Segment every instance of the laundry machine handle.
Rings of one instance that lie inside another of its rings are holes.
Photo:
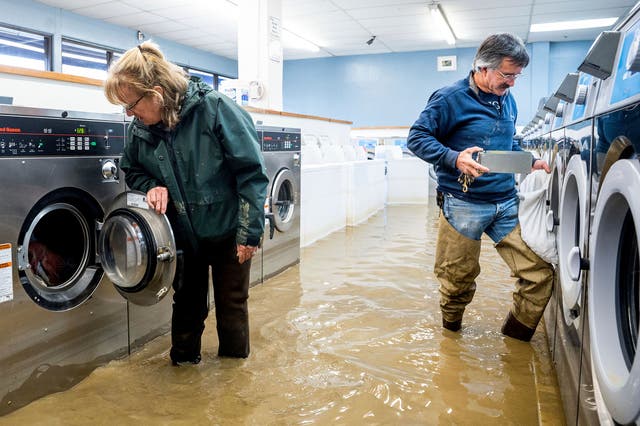
[[[274,214],[270,212],[266,212],[265,215],[265,219],[268,221],[269,225],[269,239],[273,239],[273,238],[275,231],[275,221]]]

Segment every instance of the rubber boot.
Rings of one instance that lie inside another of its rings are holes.
[[[434,272],[440,284],[440,305],[442,313],[443,327],[452,331],[458,331],[461,327],[462,318],[466,306],[472,301],[476,288],[475,278],[480,274],[479,258],[481,245],[481,241],[469,239],[453,228],[442,214],[440,216],[435,261]]]
[[[535,329],[530,328],[526,326],[516,319],[514,315],[510,311],[502,326],[501,331],[504,335],[520,340],[527,342],[529,342],[534,335]]]
[[[497,251],[510,268],[513,277],[517,278],[516,289],[513,294],[513,304],[502,328],[502,333],[510,337],[525,341],[530,340],[542,316],[552,293],[554,272],[552,265],[546,262],[531,250],[522,239],[519,224],[504,239],[495,245]]]

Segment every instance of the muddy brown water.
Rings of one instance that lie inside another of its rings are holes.
[[[1,425],[74,425],[103,424],[159,425],[400,424],[404,425],[565,424],[542,324],[530,344],[506,338],[498,332],[510,305],[513,280],[489,239],[483,241],[481,260],[482,269],[475,298],[467,310],[460,334],[442,330],[438,304],[438,285],[432,273],[438,209],[432,204],[425,206],[389,206],[361,225],[336,232],[301,251],[301,263],[250,290],[251,354],[247,360],[218,359],[214,315],[208,320],[203,345],[203,362],[196,366],[171,367],[168,356],[170,336],[161,336],[133,355],[99,368],[70,390],[46,396],[0,419]]]

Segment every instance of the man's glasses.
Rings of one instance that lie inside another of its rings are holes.
[[[125,110],[125,111],[129,112],[136,107],[139,102],[144,98],[145,94],[142,94],[137,100],[130,104],[124,106]]]
[[[499,76],[505,80],[514,81],[519,77],[522,75],[520,73],[516,74],[505,74],[500,71],[501,70],[495,69],[494,69],[498,74]]]

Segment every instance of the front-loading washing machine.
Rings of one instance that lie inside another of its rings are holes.
[[[282,271],[292,265],[299,263],[300,257],[300,199],[301,177],[301,133],[300,129],[261,125],[257,127],[269,182],[265,204],[265,214],[267,222],[263,239],[262,259],[263,281]]]
[[[593,399],[592,384],[584,372],[589,369],[589,362],[584,355],[584,347],[588,345],[587,284],[588,276],[589,232],[591,220],[591,174],[593,170],[593,137],[594,125],[593,114],[599,92],[600,80],[586,73],[569,74],[557,92],[562,92],[570,102],[564,108],[563,127],[554,132],[563,132],[562,144],[558,149],[562,154],[562,170],[560,174],[556,226],[556,237],[558,256],[555,285],[546,318],[550,320],[546,330],[553,328],[553,333],[549,333],[551,348],[563,401],[565,414],[568,423],[591,423],[594,418],[594,411],[590,409]]]
[[[570,125],[565,128],[566,139],[568,146],[568,159],[564,173],[560,196],[560,205],[558,215],[557,237],[558,259],[557,277],[554,291],[557,307],[556,327],[553,346],[559,385],[561,388],[567,421],[571,424],[577,417],[581,407],[588,399],[584,391],[589,389],[577,386],[581,379],[582,355],[586,323],[586,309],[585,305],[587,272],[584,262],[588,255],[588,236],[590,220],[590,193],[589,164],[591,156],[593,120],[587,119]]]
[[[640,196],[639,190],[640,180],[640,3],[629,18],[623,23],[612,76],[603,83],[596,111],[595,150],[597,173],[593,173],[594,185],[594,204],[590,246],[590,268],[588,288],[589,328],[590,344],[589,353],[597,412],[600,423],[640,424],[640,357],[638,353],[638,344],[640,329]]]
[[[556,102],[547,102],[544,107],[554,115],[552,128],[550,134],[546,137],[548,140],[548,162],[551,168],[551,176],[547,193],[547,203],[548,207],[547,222],[547,229],[551,232],[555,231],[559,221],[558,212],[559,214],[561,193],[565,170],[567,165],[568,158],[573,154],[569,151],[573,144],[570,144],[565,134],[565,126],[569,121],[567,112],[576,98],[576,93],[578,86],[578,73],[569,73],[565,78],[559,87],[550,99],[554,99]],[[551,108],[547,108],[547,104],[550,104]]]
[[[580,67],[575,100],[568,107],[568,122],[564,124],[565,138],[573,147],[565,168],[560,201],[560,213],[557,227],[559,264],[559,278],[549,305],[557,307],[554,335],[549,334],[550,344],[568,424],[640,424],[640,362],[637,355],[638,334],[640,329],[640,257],[638,253],[640,238],[637,224],[640,219],[640,203],[637,189],[640,184],[640,57],[637,52],[640,42],[639,3],[614,31],[603,32],[591,48]]]
[[[170,306],[164,297],[171,288],[177,256],[170,227],[167,219],[148,210],[143,196],[127,192],[118,164],[125,142],[125,119],[123,114],[94,114],[5,106],[0,106],[0,179],[3,184],[0,212],[0,368],[0,414],[14,410],[41,396],[70,387],[100,364],[129,352],[140,340],[151,336],[169,322]],[[144,313],[137,305],[157,305]],[[146,315],[154,315],[154,323],[150,324]]]

